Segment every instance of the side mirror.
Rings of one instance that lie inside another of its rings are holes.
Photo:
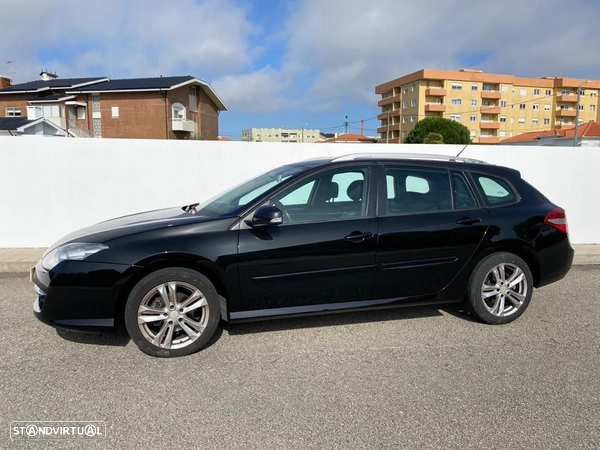
[[[255,212],[253,216],[252,221],[248,224],[252,226],[257,226],[278,225],[283,223],[283,218],[282,211],[278,207],[269,205],[265,205],[258,208]]]

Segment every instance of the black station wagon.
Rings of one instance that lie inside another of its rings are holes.
[[[565,212],[521,178],[519,171],[468,159],[427,155],[357,155],[304,161],[274,169],[201,204],[152,211],[107,221],[68,235],[50,247],[31,273],[38,296],[34,303],[34,313],[40,320],[57,327],[98,332],[124,323],[132,340],[147,354],[165,357],[186,355],[201,349],[215,332],[221,319],[230,322],[337,311],[462,301],[474,316],[489,324],[505,324],[518,318],[528,307],[534,288],[562,279],[570,269],[574,253],[569,241]]]

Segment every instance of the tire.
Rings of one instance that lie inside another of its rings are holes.
[[[220,321],[220,305],[215,287],[205,276],[195,271],[183,268],[167,268],[151,273],[137,283],[131,292],[126,303],[124,314],[124,321],[130,337],[140,350],[149,355],[157,357],[177,357],[191,354],[203,348],[214,334]]]
[[[515,320],[523,314],[531,301],[533,290],[533,278],[530,269],[522,259],[512,253],[500,252],[489,255],[481,260],[476,266],[469,279],[465,303],[470,312],[481,321],[490,324],[506,324]]]

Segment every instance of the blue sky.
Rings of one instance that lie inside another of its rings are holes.
[[[190,74],[209,81],[231,109],[220,116],[220,133],[240,140],[241,129],[252,127],[306,127],[341,132],[345,114],[349,117],[351,132],[359,132],[361,118],[365,120],[365,134],[376,134],[377,97],[374,93],[375,85],[423,68],[456,69],[467,67],[498,73],[512,73],[522,76],[567,76],[600,79],[600,37],[598,30],[600,3],[596,0],[540,0],[491,2],[474,0],[374,0],[370,2],[355,0],[180,0],[173,2],[158,0],[111,0],[76,2],[69,0],[4,0],[0,23],[3,34],[0,44],[1,61],[11,60],[14,82],[36,79],[41,68],[57,72],[62,78],[84,76],[135,77]],[[561,19],[566,13],[577,19],[566,24]],[[10,72],[9,65],[2,64],[0,74]]]

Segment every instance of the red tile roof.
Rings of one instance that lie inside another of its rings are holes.
[[[348,142],[352,142],[371,143],[376,142],[376,138],[365,136],[360,134],[348,133],[346,138],[346,134],[340,134],[335,138],[328,139],[324,141],[320,141],[321,143]]]
[[[222,136],[218,136],[218,141],[231,141],[233,140],[227,137]]]
[[[570,128],[548,130],[524,133],[500,141],[500,143],[507,143],[531,141],[537,140],[541,137],[554,136],[558,139],[572,139],[574,135],[574,127]],[[578,137],[600,137],[600,123],[594,122],[589,122],[579,126],[578,131]]]

